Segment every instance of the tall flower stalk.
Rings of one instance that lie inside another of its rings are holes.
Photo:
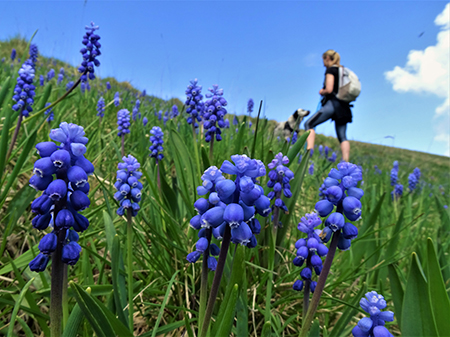
[[[162,144],[164,143],[163,138],[164,134],[161,129],[160,127],[155,126],[150,131],[151,135],[150,137],[150,141],[152,144],[149,149],[151,153],[150,154],[151,158],[155,158],[157,171],[157,183],[158,189],[161,194],[161,187],[160,176],[159,161],[163,159],[164,157],[163,152],[162,154],[163,148]]]
[[[215,259],[204,255],[204,260],[208,259],[208,265],[215,269],[214,278],[200,332],[200,336],[206,336],[209,326],[223,272],[230,243],[241,244],[253,249],[257,244],[255,234],[259,234],[261,227],[258,220],[253,216],[257,213],[263,216],[268,216],[271,211],[270,204],[270,199],[265,196],[262,187],[258,185],[257,178],[266,175],[265,165],[260,161],[248,158],[244,155],[235,155],[231,157],[235,165],[227,160],[223,163],[220,170],[215,167],[210,167],[202,177],[203,184],[197,188],[197,194],[202,195],[210,194],[208,198],[201,198],[194,203],[200,214],[191,219],[190,223],[192,227],[199,230],[200,241],[208,234],[207,230],[211,231],[214,238],[222,240],[218,261],[216,266]],[[201,254],[195,252],[188,255],[188,260],[193,263],[198,260]],[[236,180],[225,179],[221,173],[236,175]]]
[[[132,217],[135,217],[140,209],[139,203],[141,199],[141,192],[143,185],[139,180],[143,174],[137,170],[140,168],[140,163],[132,155],[128,155],[128,157],[122,157],[123,162],[118,163],[117,180],[114,186],[117,190],[113,197],[121,204],[116,213],[120,216],[126,216],[127,220],[127,254],[128,298],[129,306],[128,310],[129,316],[129,325],[130,331],[133,331],[134,324],[133,317],[133,310],[134,308],[133,301],[133,224]]]
[[[50,227],[52,232],[44,236],[39,244],[40,253],[29,264],[32,271],[41,272],[45,270],[51,255],[52,258],[50,320],[51,335],[60,337],[63,311],[63,295],[67,290],[67,264],[74,265],[79,259],[81,248],[77,242],[79,238],[78,232],[82,232],[88,228],[90,222],[84,216],[78,213],[90,206],[90,201],[87,195],[89,191],[88,175],[94,174],[94,166],[84,156],[88,140],[84,135],[84,129],[77,125],[63,122],[58,129],[51,130],[50,137],[53,141],[60,142],[59,146],[52,142],[43,142],[35,145],[41,158],[34,163],[34,173],[29,182],[32,187],[44,193],[34,201],[31,206],[32,211],[37,214],[32,223],[33,227],[39,230],[44,230]]]
[[[358,182],[362,180],[362,170],[356,165],[347,162],[343,162],[337,165],[337,169],[332,168],[324,183],[326,190],[324,193],[326,198],[316,203],[315,208],[320,217],[328,217],[325,222],[325,227],[320,234],[321,241],[327,243],[331,238],[331,241],[325,261],[322,269],[308,310],[304,318],[302,328],[300,333],[300,337],[305,337],[308,332],[319,303],[331,266],[337,247],[341,250],[348,250],[351,245],[351,240],[357,237],[358,231],[356,227],[350,222],[346,222],[345,218],[351,221],[358,221],[361,217],[361,204],[360,200],[364,193],[360,188],[356,187]],[[332,212],[336,205],[336,213]]]

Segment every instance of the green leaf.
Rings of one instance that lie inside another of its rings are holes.
[[[4,100],[10,88],[10,85],[12,89],[11,77],[10,76],[6,78],[1,88],[0,95],[0,108],[2,107],[3,103]],[[8,130],[8,128],[3,127],[3,130]]]
[[[226,309],[222,316],[217,318],[216,322],[221,324],[220,325],[215,335],[213,331],[213,335],[218,336],[229,336],[232,324],[234,320],[235,313],[239,290],[238,284],[234,284],[228,301],[222,303],[227,305]]]
[[[402,314],[402,307],[404,296],[404,290],[400,280],[399,273],[400,272],[396,266],[391,263],[388,267],[389,277],[392,297],[393,299],[396,317],[398,323],[401,330]]]
[[[428,286],[428,290],[433,316],[436,323],[437,330],[440,336],[445,336],[450,334],[450,302],[447,294],[438,259],[432,240],[428,237],[427,244],[427,249],[428,261],[427,266]]]
[[[12,110],[9,108],[7,108],[5,114],[6,115],[4,121],[1,134],[0,143],[0,182],[3,181],[3,176],[6,163],[6,158],[8,146],[8,142],[10,139],[8,130],[10,126],[11,122],[12,114]]]
[[[178,274],[179,270],[177,270],[173,275],[170,281],[165,294],[164,299],[162,304],[152,333],[152,337],[155,337],[161,320],[163,315],[166,304],[170,293],[171,293],[171,289],[173,284],[175,280],[176,275]]]
[[[407,282],[402,309],[402,336],[437,336],[436,326],[432,315],[429,296],[427,289],[427,283],[423,274],[417,254],[413,253],[412,255],[410,271]]]
[[[304,133],[290,149],[288,152],[287,156],[289,160],[289,163],[285,166],[290,166],[294,160],[297,154],[299,153],[303,146],[306,141],[307,137],[308,137],[310,132],[308,131]]]
[[[84,316],[82,311],[80,307],[77,303],[70,314],[66,325],[63,332],[62,337],[77,337],[79,328],[82,322]]]
[[[319,322],[316,318],[314,321],[308,334],[308,337],[320,337],[320,329]],[[336,327],[333,327],[333,332],[335,328]],[[330,335],[331,337],[331,334]]]
[[[262,330],[261,337],[271,337],[272,333],[272,331],[271,322],[265,322],[265,323]]]
[[[125,284],[125,277],[120,273],[120,269],[124,270],[122,252],[120,248],[119,236],[115,234],[113,241],[112,251],[111,256],[111,263],[112,279],[114,294],[113,292],[116,308],[116,312],[120,321],[125,325],[129,324],[128,323],[128,310],[123,310],[126,306],[127,298],[127,292]]]
[[[33,251],[38,251],[38,244],[36,244],[33,248],[27,251],[14,260],[14,262],[15,266],[19,269],[25,267],[35,256],[34,254],[33,256]],[[9,273],[13,270],[13,266],[10,264],[12,263],[8,263],[4,265],[2,269],[0,269],[0,275],[3,275]]]
[[[73,282],[69,283],[74,292],[76,300],[89,323],[94,330],[97,336],[102,337],[120,336],[121,337],[132,337],[133,335],[122,322],[117,319],[114,314],[109,311],[102,303],[94,298],[81,287]]]
[[[10,318],[9,326],[7,334],[7,337],[13,336],[14,325],[15,323],[17,314],[21,305],[23,299],[26,294],[28,289],[31,285],[35,278],[31,278],[26,284],[20,293],[13,310],[12,314]]]

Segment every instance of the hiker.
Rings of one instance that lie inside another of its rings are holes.
[[[328,50],[322,55],[323,63],[326,68],[324,84],[322,89],[318,92],[323,97],[321,103],[322,107],[305,122],[305,129],[310,131],[307,141],[307,149],[310,150],[314,149],[315,135],[314,127],[330,119],[335,120],[335,128],[338,139],[340,143],[343,159],[344,161],[348,162],[350,153],[350,144],[346,137],[346,133],[347,123],[352,123],[352,113],[350,107],[350,103],[337,98],[339,87],[339,68],[343,68],[340,62],[340,54],[333,50]]]

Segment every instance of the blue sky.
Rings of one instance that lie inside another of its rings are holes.
[[[285,121],[298,107],[314,111],[320,99],[318,92],[322,85],[324,70],[320,55],[328,49],[336,49],[341,55],[342,64],[353,70],[361,80],[362,92],[353,109],[354,122],[347,127],[349,139],[449,156],[450,130],[448,99],[450,90],[449,53],[449,3],[441,1],[169,1],[85,1],[33,2],[12,1],[1,3],[0,24],[0,39],[4,40],[19,34],[29,39],[35,30],[39,29],[34,41],[43,55],[52,56],[77,66],[81,61],[80,48],[85,25],[93,21],[100,26],[102,48],[100,76],[115,76],[120,81],[128,81],[138,88],[163,98],[177,97],[184,101],[184,92],[191,79],[198,78],[204,92],[215,83],[222,87],[231,113],[244,114],[247,100],[252,97],[259,106],[260,99],[265,101],[264,112],[267,118]],[[327,122],[317,127],[316,132],[334,136],[334,124]]]

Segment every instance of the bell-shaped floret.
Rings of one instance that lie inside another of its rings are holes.
[[[44,194],[42,194],[42,195],[34,200],[31,205],[31,208],[34,213],[41,214],[45,214],[49,212],[51,207],[53,204],[53,200],[50,199],[48,195]]]
[[[343,229],[342,233],[344,238],[347,239],[353,239],[357,237],[358,233],[358,229],[353,224],[349,223],[345,223]]]
[[[57,237],[55,233],[51,232],[43,237],[39,243],[38,249],[44,254],[49,254],[53,253],[56,249],[57,243]]]
[[[222,200],[226,199],[232,195],[235,192],[236,186],[234,181],[227,179],[225,179],[218,182],[217,182],[216,186],[216,190],[219,196]]]
[[[73,226],[74,226],[75,220],[73,216],[72,212],[66,209],[62,209],[57,213],[55,221],[55,228],[59,230],[68,229]]]
[[[195,263],[200,258],[201,254],[199,251],[194,251],[190,253],[189,253],[186,258],[190,263]]]
[[[239,244],[244,245],[248,243],[253,235],[253,234],[250,228],[245,222],[241,222],[241,224],[237,227],[231,229],[231,241],[236,244]]]
[[[255,202],[255,206],[256,210],[260,215],[265,217],[268,216],[271,211],[270,203],[271,203],[269,198],[263,195],[261,195]]]
[[[65,263],[71,265],[75,265],[78,260],[80,256],[81,251],[81,247],[77,242],[73,241],[63,246],[61,260]]]
[[[240,205],[235,203],[230,203],[232,204],[227,205],[224,211],[223,216],[223,220],[227,222],[229,224],[230,228],[234,228],[239,226],[240,224],[244,219],[244,213],[243,209]]]
[[[74,215],[75,223],[74,221],[73,229],[78,232],[82,232],[88,228],[89,224],[89,222],[87,218],[82,215],[77,213],[78,212],[72,212],[73,217]]]
[[[300,273],[300,277],[301,276],[303,280],[310,280],[312,275],[312,272],[310,268],[309,267],[305,267]]]
[[[87,159],[83,156],[82,155],[78,157],[75,163],[75,165],[80,167],[85,171],[87,175],[89,175],[93,174],[94,170],[94,165]]]
[[[350,196],[357,198],[359,201],[364,194],[364,191],[362,189],[355,187],[350,187],[347,191],[347,195]]]
[[[321,217],[324,217],[329,215],[332,211],[334,207],[334,205],[330,202],[327,200],[321,200],[317,202],[315,206],[315,209]]]
[[[32,226],[37,229],[39,230],[43,230],[47,228],[48,227],[52,217],[51,213],[45,213],[47,214],[40,215],[40,214],[34,217],[32,221]]]
[[[58,150],[54,152],[53,152],[50,157],[54,165],[57,169],[66,168],[70,167],[71,161],[71,157],[69,152],[65,150]]]
[[[341,235],[338,240],[337,246],[340,250],[344,251],[349,249],[351,245],[351,240],[349,239],[344,238],[344,237],[345,236]]]
[[[325,225],[331,228],[333,232],[335,232],[341,229],[344,225],[345,221],[344,216],[340,213],[334,213],[330,215],[325,222]]]
[[[261,196],[261,191],[256,185],[251,191],[247,193],[241,192],[240,195],[242,200],[245,204],[249,206],[253,206],[258,198]]]
[[[56,167],[53,164],[52,160],[48,157],[44,157],[44,158],[39,159],[35,162],[34,167],[33,173],[41,178],[45,176],[53,175],[56,171]]]
[[[39,143],[35,146],[39,155],[43,158],[46,157],[50,157],[52,153],[56,151],[58,148],[58,146],[53,142],[49,141],[47,142],[43,142]]]
[[[301,280],[296,280],[293,285],[293,289],[297,291],[301,291],[303,288],[303,281]]]
[[[41,253],[40,253],[29,263],[30,269],[31,271],[38,272],[43,272],[46,268],[49,261],[49,257],[48,256]]]
[[[216,244],[212,243],[210,245],[210,254],[214,256],[218,256],[220,252],[220,249]]]
[[[328,200],[329,201],[335,205],[342,199],[343,193],[342,189],[338,186],[330,186],[326,191],[326,193],[325,193]]]
[[[344,211],[345,216],[351,221],[355,221],[359,219],[361,215],[361,203],[357,198],[350,196],[344,199],[342,204]]]
[[[67,185],[65,181],[61,179],[56,179],[49,184],[46,190],[46,192],[52,200],[57,201],[62,199],[66,196],[67,192]]]
[[[206,212],[209,208],[209,203],[207,199],[203,198],[200,198],[194,202],[194,207],[196,211],[200,214],[202,214]]]
[[[191,218],[190,222],[190,226],[195,229],[198,230],[201,228],[201,215],[197,215],[192,218]]]
[[[217,266],[217,261],[215,257],[211,256],[209,256],[207,262],[208,267],[210,270],[215,271]]]
[[[307,259],[307,258],[309,255],[309,251],[307,247],[305,246],[300,246],[297,251],[297,257],[301,258],[302,259]]]
[[[67,172],[67,176],[73,187],[74,186],[78,188],[78,187],[82,187],[87,183],[88,179],[88,177],[86,173],[81,167],[77,166],[73,166],[69,168]]]
[[[254,187],[255,185],[252,178],[248,177],[249,176],[245,176],[240,179],[239,184],[240,191],[247,193],[251,191]]]
[[[319,243],[317,251],[317,254],[321,257],[325,256],[326,254],[327,256],[328,250],[328,249],[324,244],[320,243]]]
[[[90,205],[90,200],[88,196],[84,193],[78,190],[76,190],[70,195],[70,199],[72,207],[77,211],[81,211],[89,207]]]
[[[208,228],[211,227],[215,228],[224,222],[223,215],[225,210],[221,207],[217,207],[217,206],[210,209],[203,214],[201,219],[202,227]]]
[[[52,182],[53,178],[51,175],[41,177],[37,175],[33,175],[30,179],[29,181],[29,185],[35,189],[35,190],[40,191],[46,190],[50,183]]]
[[[260,233],[261,229],[261,226],[259,221],[255,218],[252,219],[252,220],[248,222],[248,224],[254,235],[256,234],[256,235]]]
[[[250,206],[246,205],[242,200],[238,202],[240,203],[239,204],[242,208],[244,212],[244,221],[246,222],[253,218],[255,213],[255,208],[252,206]]]
[[[304,238],[300,238],[302,239],[297,240],[295,244],[295,248],[298,249],[302,246],[306,246],[306,240]]]

